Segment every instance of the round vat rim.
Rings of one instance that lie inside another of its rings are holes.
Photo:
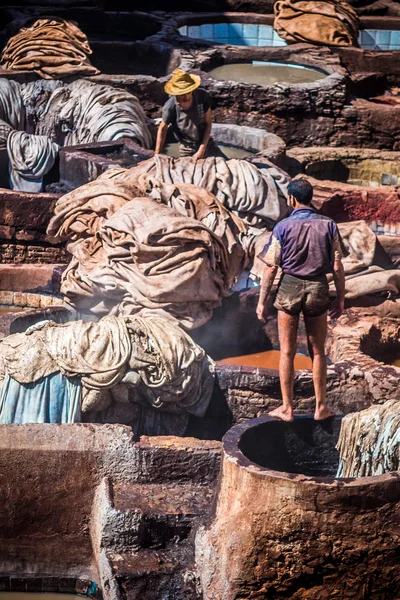
[[[334,160],[341,161],[345,164],[346,161],[356,162],[358,164],[373,160],[385,162],[398,163],[400,168],[400,151],[388,150],[380,150],[378,156],[374,148],[358,148],[353,146],[347,147],[321,147],[311,146],[308,148],[303,148],[299,146],[295,146],[287,150],[287,158],[293,158],[299,161],[304,169],[310,164],[315,164],[327,162]],[[324,183],[325,187],[336,191],[338,182],[343,190],[369,192],[383,191],[388,195],[393,194],[394,190],[398,187],[398,184],[388,185],[364,186],[357,184],[345,182],[339,182],[332,179],[324,179],[316,178],[314,175],[303,172],[302,176],[308,178],[314,187]],[[372,103],[375,106],[380,106]]]
[[[211,73],[216,67],[209,71],[201,70],[201,72],[206,73],[207,77],[215,81],[221,81],[237,83],[243,85],[255,86],[264,88],[268,88],[277,85],[298,86],[303,86],[318,85],[319,82],[322,82],[331,77],[336,79],[338,74],[335,71],[330,73],[319,67],[293,62],[285,62],[281,60],[276,60],[249,59],[248,61],[236,62],[224,62],[223,66],[244,64],[251,66],[255,63],[262,63],[266,66],[289,67],[296,69],[304,69],[322,74],[325,76],[315,81],[292,83],[293,82],[278,81],[270,85],[264,85],[256,83],[243,82],[233,79],[219,79],[213,76]],[[269,46],[257,46],[257,48],[269,48]],[[250,48],[247,46],[240,46],[243,48]]]
[[[214,76],[210,74],[213,69],[208,71],[203,68],[199,68],[200,73],[206,75],[207,78],[213,82],[232,83],[236,85],[244,86],[252,88],[258,88],[267,89],[276,86],[284,87],[307,88],[319,88],[338,81],[342,79],[342,76],[336,71],[329,73],[318,69],[308,65],[299,65],[298,66],[321,72],[326,73],[325,77],[322,78],[315,81],[294,83],[282,81],[278,81],[270,85],[264,85],[239,81],[232,79],[223,80],[215,78]],[[224,62],[222,66],[236,63]],[[262,49],[271,47],[256,47]],[[249,63],[243,62],[242,64],[251,64]],[[244,46],[242,48],[250,48]],[[287,66],[294,66],[292,64]]]
[[[220,360],[216,360],[215,362],[219,369],[229,371],[234,371],[240,373],[247,373],[251,374],[258,373],[273,376],[279,377],[279,370],[270,368],[262,367],[253,367],[245,365],[239,365],[232,363],[223,362]],[[295,374],[295,381],[296,379],[296,373],[303,373],[312,374],[312,368],[310,369],[296,369]]]
[[[180,12],[172,16],[178,28],[185,25],[208,24],[204,22],[204,19],[211,19],[210,23],[233,23],[238,22],[243,24],[266,25],[273,27],[273,23],[275,18],[274,13],[264,14],[253,12],[237,12],[233,11],[217,12],[206,11],[197,13],[188,11],[184,13]]]
[[[314,90],[324,89],[326,91],[337,85],[345,82],[347,74],[341,65],[315,61],[308,52],[310,45],[296,44],[284,47],[262,46],[231,46],[227,44],[220,44],[212,45],[212,42],[206,42],[211,45],[207,50],[201,51],[195,56],[189,68],[198,70],[203,82],[207,80],[218,85],[231,83],[251,89],[261,88],[266,90],[275,87]],[[214,68],[240,62],[244,64],[251,62],[267,62],[283,64],[288,66],[301,67],[326,75],[315,81],[294,83],[279,81],[271,85],[263,85],[232,80],[220,80],[213,77],[210,73]],[[209,63],[214,59],[218,60],[218,64]],[[192,40],[196,38],[186,38]],[[206,41],[197,39],[197,41]]]
[[[224,459],[235,463],[238,467],[247,471],[260,478],[268,478],[275,480],[291,481],[301,485],[310,486],[321,485],[332,488],[352,490],[366,489],[378,485],[386,484],[389,485],[396,481],[400,483],[400,471],[394,471],[380,475],[357,478],[342,478],[309,476],[302,474],[297,474],[274,470],[261,466],[247,458],[240,448],[240,442],[244,433],[250,429],[261,426],[270,422],[281,422],[280,419],[266,415],[247,420],[232,427],[224,436],[222,440],[222,446],[224,455]],[[295,420],[306,419],[312,419],[312,415],[295,415]],[[342,415],[336,415],[337,419]]]
[[[274,149],[277,154],[282,153],[286,154],[286,144],[281,137],[260,127],[254,127],[246,125],[238,125],[230,123],[223,123],[214,121],[212,124],[212,134],[217,144],[221,144],[222,142],[218,140],[222,133],[228,134],[230,132],[234,132],[235,136],[240,131],[247,139],[252,137],[258,139],[263,147],[260,149],[251,148],[233,144],[233,147],[240,148],[253,152],[253,156],[256,157],[259,155],[265,154]]]

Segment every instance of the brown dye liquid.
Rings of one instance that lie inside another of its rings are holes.
[[[263,352],[241,356],[223,359],[224,360],[218,361],[226,364],[230,364],[243,366],[267,368],[270,369],[279,369],[280,350],[269,350]],[[296,354],[295,356],[294,365],[296,370],[312,369],[312,362],[310,358],[304,355]]]
[[[218,144],[217,144],[221,151],[226,155],[228,159],[237,159],[244,158],[253,154],[253,153],[240,148]],[[179,143],[169,143],[164,148],[163,153],[174,158],[179,158]]]
[[[398,358],[392,362],[391,365],[395,366],[400,368],[400,358]]]
[[[77,600],[80,596],[77,595],[52,593],[36,593],[14,592],[0,592],[0,600],[64,600]]]
[[[225,65],[216,68],[210,71],[208,74],[218,80],[229,81],[234,81],[243,83],[254,84],[265,86],[269,86],[279,82],[292,83],[309,83],[314,82],[326,77],[327,75],[316,70],[307,68],[300,68],[288,65],[272,64],[261,65],[249,63],[234,63]]]

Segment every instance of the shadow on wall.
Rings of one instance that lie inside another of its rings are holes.
[[[188,11],[189,8],[191,12],[223,12],[227,11],[244,12],[254,12],[262,14],[272,14],[273,10],[274,0],[191,0],[190,4],[182,0],[169,0],[168,5],[168,11]],[[105,5],[105,10],[132,10],[132,4],[131,0],[106,0]],[[165,10],[165,0],[151,0],[145,4],[148,11]]]
[[[93,53],[91,60],[92,64],[102,72],[115,75],[121,74],[126,75],[149,75],[155,77],[163,77],[178,66],[179,61],[178,56],[174,54],[172,46],[161,44],[155,44],[139,41],[123,42],[113,41],[94,40],[90,42]]]

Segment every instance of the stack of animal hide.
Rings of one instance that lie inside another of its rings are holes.
[[[342,0],[320,0],[316,1],[290,0],[278,0],[274,6],[275,17],[274,28],[282,38],[291,43],[297,43],[301,42],[321,45],[344,46],[354,45],[358,47],[358,39],[359,21],[356,11],[346,2]]]
[[[136,97],[124,90],[80,80],[67,85],[60,81],[38,81],[21,85],[12,81],[0,80],[0,144],[7,145],[10,168],[10,188],[25,191],[42,191],[43,177],[52,168],[60,146],[115,140],[124,137],[132,139],[143,147],[150,148],[152,141],[150,132],[147,126],[145,114]]]
[[[109,392],[118,385],[125,385],[129,390],[129,402],[143,404],[154,411],[173,415],[168,422],[172,428],[170,434],[183,435],[190,414],[200,417],[204,415],[212,393],[214,382],[214,363],[205,353],[173,320],[151,317],[144,319],[136,317],[121,318],[108,316],[97,323],[79,321],[62,324],[47,322],[24,333],[14,334],[0,341],[0,377],[6,383],[11,379],[22,386],[40,382],[58,372],[68,378],[79,378],[82,389],[82,412],[104,410],[114,398]],[[23,397],[20,390],[14,386],[2,390],[0,398],[0,422],[4,422],[4,414],[8,415],[9,422],[13,411],[18,409],[20,421],[28,422],[31,411],[29,394]],[[52,401],[56,399],[36,398],[38,402]],[[26,405],[21,412],[21,397]],[[144,428],[149,435],[156,432]]]
[[[125,90],[82,80],[78,80],[69,84],[58,87],[51,93],[40,115],[33,113],[33,117],[37,123],[34,133],[47,136],[64,147],[79,144],[115,140],[125,137],[132,139],[144,148],[150,148],[152,143],[151,135],[147,126],[145,114],[137,98]],[[26,84],[22,91],[25,106],[32,108],[37,105],[35,85]],[[32,90],[33,102],[29,99]]]
[[[149,175],[140,173],[135,167],[129,170],[121,169],[108,170],[102,178],[111,178],[128,186],[130,190],[138,190],[138,195],[148,196],[174,209],[184,216],[197,220],[210,229],[223,243],[228,252],[227,284],[229,288],[233,286],[238,276],[247,263],[248,258],[247,243],[252,234],[244,222],[237,216],[222,205],[213,194],[203,188],[190,184],[167,184]]]
[[[224,241],[232,238],[233,234],[227,230],[229,219],[223,232],[223,216],[215,217],[215,224],[219,229],[220,237],[200,221],[183,215],[185,196],[181,194],[175,200],[181,204],[179,211],[148,197],[140,197],[141,192],[126,179],[108,173],[60,198],[48,229],[50,235],[70,238],[66,248],[74,256],[64,275],[61,290],[76,308],[100,315],[111,311],[115,314],[145,314],[149,309],[153,313],[174,315],[187,330],[197,327],[210,320],[213,308],[217,307],[242,269],[239,261],[230,263],[229,242],[225,246]],[[216,205],[200,209],[205,217],[220,212]],[[190,213],[190,198],[187,199]]]
[[[86,35],[78,28],[76,24],[57,17],[38,19],[31,27],[23,28],[14,36],[10,39],[2,53],[0,64],[7,69],[20,71],[25,70],[32,70],[44,79],[55,79],[75,75],[87,76],[99,74],[98,70],[90,64],[88,57],[92,54]]]
[[[346,292],[346,298],[355,298],[367,294],[372,294],[385,291],[396,294],[400,293],[400,270],[396,269],[384,268],[374,263],[377,241],[376,235],[364,221],[354,221],[347,223],[340,223],[338,227],[346,249],[349,253],[347,257],[343,259],[343,265],[345,270],[346,278],[345,288]],[[334,284],[331,282],[331,290],[334,291]]]
[[[221,204],[238,215],[246,224],[261,228],[272,228],[276,222],[289,215],[289,207],[287,203],[287,189],[290,179],[286,173],[271,163],[265,164],[265,168],[260,168],[245,160],[214,158],[195,160],[191,157],[175,159],[164,155],[156,155],[155,157],[143,162],[135,168],[135,175],[147,174],[152,176],[166,184],[193,184],[214,194]]]
[[[400,400],[391,400],[382,405],[375,405],[365,410],[345,416],[342,421],[340,435],[337,447],[340,457],[340,462],[337,477],[362,477],[373,476],[399,470],[400,466]]]
[[[22,131],[16,131],[12,130],[8,136],[7,141],[7,150],[10,163],[10,188],[20,190],[27,192],[41,192],[43,185],[43,176],[51,170],[59,151],[59,146],[50,140],[47,136],[35,135],[30,135]]]

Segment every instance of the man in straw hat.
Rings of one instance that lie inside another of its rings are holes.
[[[180,69],[173,70],[171,79],[166,83],[164,89],[171,97],[163,107],[162,118],[158,131],[156,145],[155,154],[160,154],[164,147],[169,124],[179,144],[179,156],[192,156],[197,159],[213,156],[221,156],[226,158],[213,141],[211,137],[212,115],[210,104],[210,98],[206,90],[200,88],[201,80],[198,75],[188,73]]]

